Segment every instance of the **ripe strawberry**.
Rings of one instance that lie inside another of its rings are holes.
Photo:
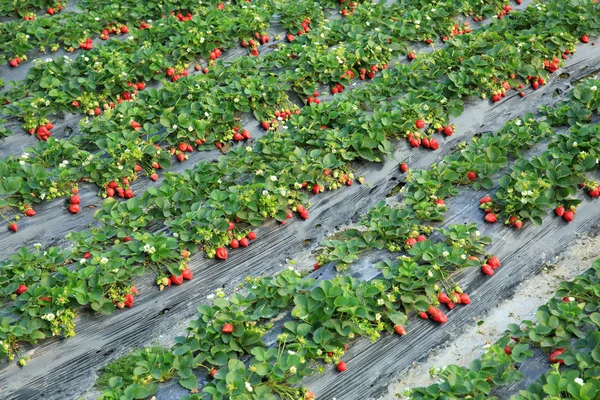
[[[124,25],[124,27],[123,25],[120,29],[120,31],[122,34],[126,34],[129,33],[128,27]]]
[[[507,355],[511,355],[512,353],[512,348],[511,350],[510,346],[507,345],[504,349],[505,354]]]
[[[233,222],[229,222],[228,225],[228,229],[226,230],[231,231],[235,228],[235,224]]]
[[[406,173],[407,172],[409,168],[407,164],[406,163],[403,163],[400,165],[400,169],[402,173]]]
[[[441,303],[445,304],[451,302],[451,300],[447,295],[447,294],[443,292],[439,292],[441,293],[438,293],[438,301]]]
[[[477,178],[477,174],[475,172],[471,171],[469,172],[468,172],[467,176],[468,180],[473,180]]]
[[[423,311],[424,312],[421,312],[418,314],[421,319],[428,319],[429,317],[427,313]]]
[[[564,353],[565,349],[563,348],[559,348],[550,353],[549,357],[549,361],[552,363],[558,363],[563,366],[564,362],[565,361],[557,357]]]
[[[436,322],[443,324],[447,322],[448,320],[447,316],[441,311],[437,309],[437,313],[433,315],[432,314],[432,319]]]
[[[131,241],[131,237],[129,236],[125,236],[123,239],[124,242],[129,242]]]
[[[487,260],[487,264],[491,266],[494,269],[496,269],[500,267],[501,265],[501,263],[498,257],[496,256],[492,256]]]
[[[556,216],[562,217],[565,213],[565,208],[563,206],[559,206],[554,209]]]
[[[137,295],[139,295],[139,291],[136,286],[132,286],[130,289],[130,293]]]
[[[483,264],[481,268],[483,273],[489,276],[492,276],[494,273],[494,271],[492,267],[488,264]]]
[[[574,213],[571,211],[565,211],[563,217],[564,220],[568,222],[571,222],[574,218]]]
[[[244,247],[248,247],[249,243],[249,240],[246,238],[242,238],[239,242],[240,246]]]
[[[343,372],[346,371],[347,367],[346,363],[342,361],[340,361],[337,365],[337,367],[336,367],[339,372]]]
[[[222,333],[229,334],[230,334],[233,332],[234,328],[232,324],[228,323],[227,323],[223,325],[222,329]]]
[[[76,214],[80,212],[80,206],[77,204],[71,204],[69,207],[69,211],[74,214]]]
[[[83,256],[86,260],[87,259],[91,258],[91,253],[89,252],[85,252]]]
[[[501,99],[501,95],[497,94],[494,94],[492,97],[492,101],[495,102],[499,102]]]
[[[495,223],[497,220],[497,216],[493,213],[489,212],[491,213],[486,214],[485,219],[486,222],[491,223]]]
[[[435,139],[431,139],[430,142],[430,148],[433,150],[437,150],[439,148],[439,144],[437,140]]]
[[[451,310],[455,307],[455,303],[453,302],[449,302],[446,304],[449,309],[450,310]]]
[[[189,268],[190,267],[185,267],[183,271],[182,272],[182,278],[185,280],[192,280],[193,276],[193,274]]]
[[[29,217],[35,216],[36,214],[35,210],[34,210],[31,208],[30,208],[25,211],[25,215]]]
[[[421,129],[425,126],[425,122],[421,119],[420,119],[415,122],[415,125],[417,129]]]
[[[243,130],[242,132],[242,136],[246,139],[251,139],[251,135],[249,131],[247,130]]]
[[[416,57],[415,53],[414,52],[410,52],[408,55],[408,57],[410,60],[414,60]]]
[[[514,225],[516,229],[520,230],[522,227],[522,222],[521,220],[517,220]]]
[[[452,136],[453,132],[453,127],[449,125],[443,128],[443,133],[447,136]]]
[[[154,181],[158,180],[159,178],[158,174],[154,173],[155,174],[150,175],[150,179]]]
[[[124,303],[125,307],[130,308],[133,306],[134,302],[134,297],[132,294],[128,294],[124,296]]]
[[[181,275],[177,276],[173,275],[170,276],[171,283],[176,284],[174,285],[179,285],[183,283],[183,276]]]
[[[418,241],[414,238],[410,238],[405,241],[407,242],[405,242],[408,247],[412,248],[417,242]]]
[[[312,187],[312,190],[315,195],[319,193],[320,191],[320,186],[318,184],[314,184]]]
[[[210,372],[211,373],[209,373],[212,378],[214,378],[214,377],[218,371],[218,370],[213,368]]]
[[[404,327],[399,325],[395,325],[394,328],[395,333],[399,335],[406,335],[406,331]]]
[[[302,219],[303,218],[304,220],[308,219],[309,215],[309,211],[305,209],[299,213]]]
[[[184,153],[181,153],[177,154],[177,159],[181,162],[182,162],[186,159],[186,155]]]
[[[586,43],[590,42],[589,41],[589,37],[586,35],[582,35],[581,38],[581,42]]]
[[[223,260],[227,260],[228,256],[227,250],[225,248],[221,247],[218,247],[216,251],[216,257],[219,259]]]
[[[427,237],[424,235],[419,235],[416,239],[417,242],[423,242],[427,240]]]
[[[246,237],[250,240],[255,240],[257,236],[255,232],[252,231],[248,233]]]
[[[70,203],[73,204],[80,204],[81,200],[79,195],[73,195],[70,199]]]
[[[125,307],[125,303],[121,301],[117,303],[117,308],[119,309],[123,309]]]
[[[233,249],[237,249],[239,246],[239,242],[236,238],[232,239],[230,243],[230,247]]]
[[[313,265],[313,269],[316,270],[320,269],[321,266],[320,266],[318,262],[317,262]]]
[[[20,295],[28,290],[28,286],[24,285],[25,284],[20,284],[17,289],[16,292],[17,295]]]
[[[305,394],[305,400],[314,400],[316,398],[314,393],[310,391],[307,390]]]
[[[467,305],[471,303],[471,301],[469,295],[465,293],[461,293],[459,296],[460,304],[464,304]]]
[[[492,201],[491,197],[487,195],[485,196],[479,200],[479,203],[482,204],[487,203]]]
[[[9,65],[14,68],[15,67],[17,67],[19,65],[16,59],[12,59],[9,61]]]
[[[128,199],[134,197],[134,193],[132,189],[127,189],[125,190],[124,191],[124,197]]]

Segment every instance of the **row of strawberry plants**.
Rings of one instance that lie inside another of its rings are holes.
[[[422,71],[426,68],[424,64],[415,64],[415,67],[399,68],[401,71],[397,73],[398,69],[394,69],[390,75],[384,74],[384,82],[378,81],[374,88],[363,90],[365,91],[357,91],[357,98],[364,98],[374,91],[379,85],[384,84],[395,83],[398,85],[390,85],[393,87],[407,87],[402,83],[410,83],[412,80],[412,87],[415,87],[410,94],[404,98],[401,104],[406,111],[415,110],[419,104],[411,104],[408,102],[412,102],[413,97],[417,92],[422,97],[428,96],[432,100],[422,105],[424,109],[430,109],[426,116],[424,116],[425,120],[429,122],[431,119],[431,125],[436,126],[440,125],[440,121],[444,122],[448,118],[443,115],[447,112],[446,109],[455,114],[459,112],[462,108],[460,102],[450,101],[445,107],[443,103],[447,102],[446,97],[440,92],[444,90],[444,85],[439,85],[435,86],[435,91],[433,90],[427,91],[421,88],[417,90],[417,86],[427,80],[426,76],[423,72],[431,72],[428,67],[429,71]],[[412,124],[413,115],[414,111],[403,113],[394,112],[390,115],[396,119],[394,120],[385,117],[381,118],[382,125],[385,124],[384,128],[388,132],[392,133],[398,128],[402,129],[402,128],[406,129],[407,124]],[[315,108],[311,108],[311,112],[313,110],[320,114],[326,114],[326,116],[316,116],[313,118],[325,121],[324,118],[330,121],[330,125],[336,125],[329,119],[333,114],[329,112],[330,108],[320,105]],[[116,178],[128,178],[134,175],[133,168],[119,169],[122,173],[117,173]],[[132,107],[128,109],[134,111],[129,113],[131,115],[129,122],[139,119],[139,113],[135,107]],[[180,98],[177,96],[171,96],[166,99],[168,102],[165,107],[168,111],[169,107],[169,103],[172,104]],[[361,155],[373,160],[375,158],[370,154],[371,150],[365,149]],[[36,100],[36,104],[31,104],[30,110],[35,110],[42,99]],[[201,129],[202,125],[198,127],[194,126],[187,126],[192,128],[192,133],[195,134],[195,129]],[[414,78],[417,74],[422,74],[422,80],[415,80]],[[337,111],[340,120],[347,116]],[[150,116],[155,124],[156,124],[158,118],[154,116]],[[97,129],[99,128],[92,123],[90,130]],[[120,125],[126,125],[127,118],[123,118],[123,123]],[[438,56],[434,58],[447,59],[436,53]],[[149,175],[154,175],[155,171],[150,170]],[[116,140],[115,144],[119,145],[120,140]],[[472,91],[468,91],[464,94],[472,94]],[[233,136],[230,130],[226,134]],[[46,133],[49,130],[45,127],[43,127]],[[421,140],[414,137],[410,140]],[[67,66],[63,66],[62,70],[66,70]],[[422,135],[415,131],[415,135]],[[96,157],[97,161],[103,157]],[[270,127],[271,126],[268,122],[266,126]],[[53,79],[49,75],[48,80]],[[101,182],[102,186],[107,182]],[[160,128],[165,124],[157,126]],[[388,94],[392,96],[394,92]],[[108,119],[112,119],[111,114]],[[136,125],[136,129],[141,127]],[[154,130],[152,126],[149,130]],[[91,164],[94,165],[93,159]],[[234,103],[231,107],[235,107]],[[120,116],[124,114],[116,114]],[[138,125],[142,125],[136,121]],[[438,121],[433,119],[438,118]],[[410,130],[407,135],[410,135]],[[428,107],[430,103],[431,108]],[[439,70],[435,70],[437,73]],[[173,88],[175,90],[175,84]],[[301,118],[299,121],[303,121]],[[182,156],[179,153],[178,156]],[[154,163],[150,163],[151,166]],[[25,190],[23,191],[27,192],[29,191]],[[399,82],[399,77],[401,77]]]
[[[147,20],[160,20],[163,16],[171,14],[181,15],[181,11],[187,15],[199,13],[201,16],[205,10],[214,9],[213,5],[185,0],[162,4],[156,3],[152,4],[129,1],[120,3],[107,4],[103,2],[82,2],[79,7],[86,12],[70,12],[62,13],[52,18],[48,16],[39,18],[34,13],[27,13],[22,21],[12,21],[0,25],[0,34],[7,39],[0,44],[0,60],[2,64],[7,58],[12,67],[18,67],[21,61],[27,59],[27,54],[34,50],[38,50],[44,53],[48,51],[54,52],[61,48],[72,52],[79,47],[87,51],[92,48],[91,39],[104,35],[103,39],[107,39],[110,34],[128,34],[133,25],[143,29],[149,28]],[[52,11],[58,12],[63,7],[59,1],[55,7],[49,7],[48,13]],[[87,45],[81,47],[82,42]],[[90,42],[85,41],[90,38]]]
[[[65,109],[73,111],[80,107],[85,113],[100,110],[102,105],[116,102],[116,96],[129,89],[127,82],[146,82],[171,66],[175,66],[174,71],[179,77],[183,70],[183,65],[199,54],[205,57],[218,47],[220,52],[231,46],[233,37],[246,38],[265,31],[271,12],[270,1],[249,7],[243,6],[228,10],[228,24],[218,24],[210,23],[210,27],[203,26],[217,18],[222,19],[223,11],[212,8],[182,24],[179,18],[171,18],[165,27],[164,22],[140,31],[132,30],[132,41],[127,43],[111,43],[111,51],[101,52],[99,57],[82,56],[65,71],[63,60],[59,60],[59,66],[55,67],[49,64],[41,64],[15,89],[10,92],[5,100],[11,102],[21,100],[9,114],[25,119],[25,129],[35,128],[44,122],[47,115]],[[316,60],[329,60],[327,48],[343,39],[352,42],[347,50],[348,54],[364,54],[354,61],[380,66],[387,63],[392,55],[387,51],[380,55],[382,48],[398,48],[398,42],[419,39],[413,32],[404,32],[396,28],[393,36],[381,34],[370,29],[373,35],[378,34],[377,43],[372,36],[368,43],[364,43],[364,35],[347,35],[354,30],[356,34],[366,26],[375,25],[381,15],[391,11],[388,6],[367,4],[357,9],[361,14],[349,19],[331,21],[325,29],[313,29],[300,46],[304,47],[317,38],[325,42],[318,53],[308,52]],[[143,54],[127,54],[148,41],[163,43],[166,39],[170,41],[163,47],[152,47],[150,55],[148,49],[144,49]],[[277,59],[277,68],[288,67],[293,70],[303,65],[304,59],[292,61],[286,54],[282,61]],[[72,84],[64,84],[82,78],[95,84],[87,89],[83,84],[80,93],[75,92]],[[169,56],[162,64],[140,65],[136,62],[142,57],[147,58],[154,55],[157,60]],[[90,57],[94,66],[113,65],[110,75],[88,68]],[[337,76],[347,69],[342,70],[336,61],[328,76]],[[177,51],[183,42],[188,46],[187,51]],[[278,54],[288,53],[288,47],[279,48]],[[121,57],[123,65],[109,59]],[[191,39],[190,34],[199,33],[201,38]],[[318,82],[329,83],[330,79],[320,78]],[[118,83],[109,78],[119,74]],[[45,104],[48,97],[54,100],[49,104]],[[294,86],[301,86],[302,82],[296,82]],[[195,29],[189,29],[190,24],[195,25]],[[103,92],[100,96],[94,94],[98,91]],[[447,18],[456,18],[454,13]],[[447,4],[444,9],[449,9],[451,5]],[[270,68],[272,63],[268,63],[265,67]],[[400,22],[396,21],[395,26],[400,26]],[[369,75],[374,75],[374,71],[369,71]],[[24,99],[25,92],[30,95]],[[205,38],[204,33],[211,33]],[[77,107],[72,107],[75,100]],[[317,67],[322,72],[324,68]],[[249,44],[242,40],[242,44]]]
[[[545,374],[533,384],[510,399],[546,399],[565,398],[583,400],[590,400],[596,398],[600,392],[600,382],[598,375],[600,333],[598,331],[600,324],[598,285],[600,277],[600,261],[596,261],[591,268],[571,281],[561,283],[554,297],[546,304],[538,308],[535,321],[525,320],[518,324],[510,324],[500,339],[490,346],[480,358],[475,360],[467,367],[452,365],[441,368],[433,369],[433,375],[440,381],[427,387],[408,389],[404,395],[412,399],[441,399],[454,398],[495,399],[494,390],[509,384],[522,381],[525,377],[519,370],[520,366],[533,356],[532,348],[540,348],[549,354],[549,362],[553,364]]]
[[[40,10],[46,10],[51,15],[62,10],[67,4],[68,0],[15,0],[11,1],[7,1],[0,4],[0,16],[13,16],[17,15],[24,18],[26,20],[30,20],[31,16]]]
[[[515,155],[550,136],[553,132],[548,123],[536,121],[531,113],[516,120],[510,121],[499,131],[474,138],[468,143],[462,143],[457,152],[447,156],[439,163],[432,166],[425,170],[409,170],[406,163],[400,164],[400,170],[407,173],[407,186],[401,189],[404,201],[411,205],[416,217],[441,221],[446,210],[445,199],[457,194],[461,185],[472,184],[476,188],[492,189],[494,185],[491,178],[508,164],[509,151]],[[359,222],[361,228],[345,230],[342,240],[328,240],[323,242],[323,252],[317,256],[317,265],[323,265],[334,261],[338,270],[346,269],[348,264],[357,259],[359,253],[376,248],[381,248],[386,244],[389,251],[400,251],[411,247],[428,233],[419,227],[409,225],[405,215],[399,215],[397,209],[384,205],[367,213],[367,217]],[[477,180],[468,177],[476,171]]]
[[[71,313],[63,310],[69,298],[72,304],[92,304],[92,308],[108,312],[119,306],[133,303],[131,277],[144,273],[148,268],[156,269],[157,282],[164,285],[179,280],[186,269],[185,260],[193,250],[204,249],[210,257],[227,258],[226,243],[235,248],[233,239],[240,243],[247,231],[228,222],[236,218],[256,225],[270,217],[284,221],[291,215],[287,210],[297,203],[302,205],[306,198],[300,189],[310,182],[314,193],[321,191],[322,182],[335,189],[340,181],[352,184],[352,176],[347,169],[347,163],[357,158],[377,159],[390,151],[391,147],[382,134],[378,134],[370,128],[378,116],[360,117],[344,129],[321,130],[318,123],[287,134],[272,132],[253,148],[237,148],[219,164],[202,163],[182,176],[169,174],[166,183],[159,189],[149,190],[139,203],[134,200],[119,204],[109,200],[103,208],[107,208],[104,226],[78,235],[73,260],[82,257],[74,266],[79,280],[70,281],[69,268],[56,265],[57,274],[47,273],[40,279],[32,278],[29,286],[16,280],[19,274],[10,275],[7,293],[19,293],[13,315],[60,315],[67,319]],[[33,340],[45,335],[51,325],[45,318],[27,318],[11,325],[10,318],[4,323],[7,344],[20,340]],[[164,235],[151,235],[146,231],[149,221],[157,222],[165,218],[168,225],[174,232],[175,238]],[[353,111],[353,102],[343,103],[345,95],[335,105]],[[125,218],[129,214],[142,215],[145,211],[149,218],[137,220]],[[251,183],[240,183],[240,177],[253,176]],[[307,211],[296,206],[302,217],[308,217]],[[59,321],[52,318],[53,323],[61,329]],[[331,174],[325,173],[324,166],[329,166]],[[65,323],[65,331],[70,332],[70,326]],[[305,150],[307,145],[314,146],[310,151]],[[123,259],[122,254],[129,254],[130,258]],[[333,107],[320,104],[317,108]],[[365,143],[367,136],[373,143]],[[298,142],[289,142],[291,137]],[[199,202],[195,199],[209,199]],[[281,160],[287,160],[283,166]]]
[[[571,109],[565,104],[561,103],[554,108],[543,107],[544,114],[583,112],[587,115],[576,127],[572,127],[568,135],[557,135],[548,122],[535,119],[533,114],[527,114],[506,124],[502,130],[473,139],[459,146],[460,152],[446,156],[443,161],[425,170],[408,170],[408,164],[400,164],[400,170],[407,173],[408,186],[401,190],[405,201],[413,207],[417,217],[441,220],[446,209],[444,200],[457,194],[459,186],[470,184],[476,190],[492,190],[496,185],[493,180],[508,164],[509,150],[515,159],[510,171],[496,179],[499,188],[493,196],[484,196],[480,201],[480,208],[486,211],[486,222],[494,223],[499,218],[504,218],[506,223],[521,229],[524,220],[530,220],[538,225],[551,208],[556,208],[556,213],[569,222],[573,219],[575,208],[580,202],[574,196],[577,184],[585,189],[592,198],[598,197],[598,183],[585,177],[586,172],[597,170],[600,125],[583,125],[591,121],[591,113],[597,110],[575,101],[570,103]],[[384,206],[370,212],[359,224],[367,229],[352,229],[345,231],[342,240],[323,241],[324,250],[317,258],[317,265],[335,262],[338,269],[343,271],[362,251],[383,247],[381,240],[387,241],[389,251],[396,251],[410,247],[423,236],[419,228],[410,226],[402,215],[393,214],[393,220],[389,216],[393,208]],[[577,90],[578,96],[587,93],[595,96],[598,79],[589,79],[576,86],[569,96]],[[528,159],[523,153],[536,144],[553,137],[547,150],[539,156]],[[548,119],[556,127],[567,121],[561,119]]]
[[[367,335],[374,343],[384,331],[406,335],[407,312],[416,312],[443,324],[448,319],[438,307],[438,295],[447,289],[458,304],[470,304],[470,298],[448,277],[457,270],[478,265],[475,255],[481,256],[485,251],[483,238],[476,235],[476,225],[452,225],[448,229],[456,238],[437,243],[426,241],[418,245],[398,261],[378,264],[384,277],[369,282],[342,276],[319,282],[311,278],[304,278],[292,268],[273,277],[247,278],[240,291],[228,298],[219,291],[211,305],[200,305],[198,317],[189,324],[187,336],[178,338],[169,355],[141,352],[132,376],[112,377],[109,381],[110,389],[103,393],[102,400],[151,396],[157,389],[157,383],[176,377],[185,388],[198,392],[198,382],[195,370],[201,370],[212,377],[202,388],[202,393],[185,398],[193,399],[208,398],[271,399],[315,398],[308,390],[296,388],[302,378],[323,370],[328,363],[335,363],[338,370],[343,372],[347,366],[341,360],[351,340]],[[289,312],[292,319],[275,328],[272,318]],[[265,343],[263,338],[270,329],[281,330],[273,344]],[[473,245],[460,247],[457,243],[465,241]]]

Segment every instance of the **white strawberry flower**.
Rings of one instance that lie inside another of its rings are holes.
[[[433,274],[431,270],[428,271],[428,276],[431,277],[433,277]]]
[[[380,306],[384,305],[384,299],[378,299],[377,304]]]
[[[80,258],[80,263],[83,264],[85,264],[87,261],[87,259],[83,258],[81,260]]]
[[[381,318],[382,317],[381,314],[377,313],[375,316],[376,321],[379,321]]]
[[[42,246],[42,244],[40,243],[35,243],[33,246],[36,248],[41,248]]]
[[[288,349],[288,354],[291,355],[295,355],[296,353],[296,352],[289,350]]]
[[[191,125],[189,128],[188,126],[188,131],[191,132],[193,131],[193,127]]]
[[[465,260],[467,257],[465,254],[462,254],[461,257],[461,259]]]
[[[177,129],[177,125],[175,123],[172,127],[172,129],[175,129],[173,130]]]
[[[445,257],[448,257],[449,256],[449,252],[447,251],[445,251],[441,254]]]
[[[520,126],[521,126],[522,122],[519,118],[518,120],[515,121],[515,125]]]
[[[574,381],[576,383],[580,385],[581,386],[585,385],[584,384],[584,383],[583,379],[582,379],[578,377],[579,378],[575,378]]]
[[[320,349],[318,349],[316,353],[318,354],[316,355],[320,355],[318,356],[322,355],[322,350]]]
[[[290,369],[289,368],[291,374],[296,374],[297,370],[295,366],[291,366]]]
[[[107,259],[109,258],[104,257],[99,261],[103,264],[107,264],[109,260]]]
[[[214,299],[215,295],[213,294],[211,294],[207,296],[207,299],[210,300]]]
[[[572,297],[567,298],[570,300],[568,301],[575,301],[575,299],[576,298]]]
[[[249,382],[245,382],[245,386],[247,390],[247,391],[252,392],[253,390],[253,389],[250,383]]]
[[[591,87],[590,88],[591,91],[596,91],[598,89],[597,86],[593,86]]]
[[[263,196],[268,196],[269,192],[267,190],[263,190],[262,193]]]
[[[246,146],[246,148],[245,148],[247,152],[252,152],[253,150],[254,149],[250,146]]]
[[[201,36],[200,41],[201,44],[205,42],[205,38],[203,36],[202,38]]]
[[[271,181],[277,181],[277,176],[271,175],[270,178]]]
[[[481,234],[481,232],[477,230],[475,233],[476,236],[480,236]]]

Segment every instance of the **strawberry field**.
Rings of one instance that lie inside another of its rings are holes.
[[[24,0],[0,3],[0,213],[6,225],[0,232],[0,399],[394,399],[600,399],[600,169],[600,5],[596,0],[386,0],[234,0],[230,1]]]

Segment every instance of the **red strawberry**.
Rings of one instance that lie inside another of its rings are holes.
[[[475,172],[471,171],[467,174],[467,178],[470,180],[473,180],[477,178],[477,174]]]
[[[429,318],[427,313],[425,312],[421,312],[418,314],[420,318],[424,319],[428,319]]]
[[[402,173],[406,173],[407,172],[409,167],[408,166],[406,163],[402,163],[400,166],[400,169]]]
[[[251,135],[249,131],[247,130],[243,130],[242,132],[242,136],[246,139],[251,139]]]
[[[481,268],[483,273],[489,276],[490,276],[494,274],[494,271],[492,267],[488,264],[483,264]]]
[[[126,34],[129,33],[128,27],[124,25],[124,27],[123,25],[120,29],[120,31],[122,34]]]
[[[514,225],[516,229],[521,229],[522,227],[522,222],[521,220],[517,220]]]
[[[249,240],[246,238],[242,238],[239,242],[240,246],[244,247],[248,247],[249,243]]]
[[[308,220],[309,214],[308,210],[304,209],[304,210],[300,212],[301,219],[302,218],[306,220],[307,218]]]
[[[77,204],[71,204],[69,207],[69,211],[74,214],[76,214],[80,212],[80,206]]]
[[[556,216],[562,217],[565,213],[565,208],[563,206],[559,206],[554,209]]]
[[[491,266],[494,269],[496,269],[500,267],[501,265],[501,263],[498,257],[496,256],[492,256],[487,260],[487,264]]]
[[[223,325],[222,329],[222,333],[229,334],[230,334],[233,332],[234,328],[232,324],[228,323],[227,323]]]
[[[437,313],[433,315],[432,314],[432,319],[436,322],[443,324],[447,322],[448,320],[447,316],[441,311],[437,309]]]
[[[130,308],[133,306],[134,302],[134,297],[132,294],[128,294],[123,298],[125,298],[124,303],[125,307]]]
[[[454,302],[450,302],[446,304],[449,309],[451,310],[455,307],[455,303]]]
[[[180,251],[182,252],[180,253],[183,258],[187,258],[190,257],[191,253],[187,250],[183,249],[185,250]]]
[[[449,125],[443,128],[443,133],[447,136],[452,136],[453,132],[453,127]]]
[[[210,375],[213,379],[214,377],[218,371],[218,370],[213,368],[210,372]]]
[[[170,276],[171,283],[176,284],[174,285],[179,285],[183,283],[183,276],[181,275],[177,276],[173,275]]]
[[[424,235],[419,235],[416,239],[417,242],[423,242],[427,240],[427,237]]]
[[[31,208],[30,208],[25,211],[25,215],[29,217],[35,216],[36,214],[35,210],[34,210]]]
[[[81,201],[80,196],[76,195],[75,195],[70,198],[70,203],[73,204],[80,204]]]
[[[246,237],[250,240],[255,240],[257,236],[255,232],[252,231],[248,233]]]
[[[346,363],[342,361],[340,361],[337,365],[337,367],[336,367],[339,372],[343,372],[346,371],[347,367]]]
[[[193,274],[189,268],[190,267],[185,267],[183,271],[182,272],[182,278],[185,280],[192,280],[193,276]]]
[[[91,253],[89,252],[85,252],[83,256],[86,260],[87,259],[91,258]]]
[[[559,356],[564,353],[565,349],[563,348],[559,348],[555,350],[549,355],[549,361],[552,363],[559,363],[560,365],[564,364],[564,360],[557,358]]]
[[[312,187],[312,190],[315,195],[319,193],[320,191],[320,186],[318,184],[314,184]]]
[[[404,327],[399,325],[395,325],[394,328],[395,333],[399,335],[406,335],[406,331]]]
[[[123,238],[124,243],[125,242],[129,242],[131,241],[131,237],[129,236],[127,236]]]
[[[418,241],[414,238],[410,238],[405,241],[407,242],[405,242],[408,247],[413,247],[417,242]]]
[[[216,256],[218,259],[227,260],[228,256],[227,250],[225,248],[221,247],[218,247],[216,251]]]
[[[492,201],[491,197],[487,195],[485,196],[479,200],[479,203],[482,204],[487,203]]]
[[[581,42],[586,43],[590,42],[589,41],[589,37],[586,35],[582,35],[581,38]]]
[[[441,291],[438,295],[438,300],[441,304],[442,303],[446,304],[451,302],[451,300],[447,295],[446,293],[442,292]]]
[[[510,346],[507,345],[504,349],[505,354],[510,355],[512,354],[512,348],[511,350]]]
[[[28,286],[24,285],[25,284],[20,284],[17,289],[16,292],[17,295],[20,295],[28,290]]]
[[[425,126],[425,122],[421,119],[420,119],[415,122],[415,125],[417,129],[421,129]]]
[[[495,223],[497,220],[497,218],[495,214],[490,212],[491,213],[486,214],[485,219],[486,222],[491,223]]]
[[[574,213],[571,211],[565,211],[563,217],[564,220],[568,222],[571,222],[574,218]]]
[[[467,305],[471,303],[471,301],[469,295],[465,293],[463,293],[459,295],[459,299],[461,304],[463,304]]]
[[[150,179],[154,181],[158,180],[159,178],[158,174],[154,173],[155,174],[150,175]]]
[[[414,52],[410,52],[408,55],[408,57],[410,60],[414,60],[416,57],[415,53]]]
[[[499,102],[501,99],[501,95],[497,94],[494,94],[492,97],[492,101],[495,102]]]

